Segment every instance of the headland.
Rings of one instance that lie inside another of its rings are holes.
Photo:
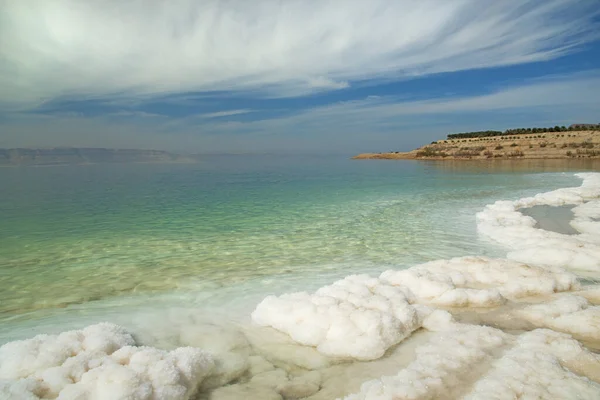
[[[566,130],[550,128],[541,132],[524,129],[520,130],[511,130],[503,132],[491,131],[456,134],[450,134],[447,139],[435,141],[408,152],[399,152],[365,153],[352,157],[356,159],[414,159],[437,160],[510,160],[533,159],[579,159],[600,158],[600,127],[593,130],[573,130],[562,127]]]

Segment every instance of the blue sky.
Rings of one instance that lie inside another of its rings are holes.
[[[352,153],[364,151],[406,150],[455,132],[516,127],[566,125],[576,122],[600,123],[600,9],[596,0],[418,0],[190,0],[152,1],[0,0],[0,147],[31,146],[89,146],[155,148],[183,152],[299,152]]]

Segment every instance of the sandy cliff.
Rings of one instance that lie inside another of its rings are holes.
[[[552,132],[464,139],[454,139],[440,140],[408,152],[372,153],[365,153],[357,155],[353,159],[435,159],[454,160],[459,159],[464,160],[475,159],[479,160],[492,159],[560,159],[583,158],[600,158],[600,131],[568,131],[566,132]]]

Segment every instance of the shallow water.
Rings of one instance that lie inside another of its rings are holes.
[[[555,232],[568,235],[578,234],[579,232],[570,225],[570,221],[574,218],[574,214],[572,210],[575,206],[535,206],[530,208],[525,208],[518,210],[523,214],[531,217],[535,219],[537,223],[536,227],[543,230]]]
[[[198,306],[250,310],[264,295],[299,289],[310,290],[352,273],[380,272],[391,266],[402,268],[427,261],[468,254],[503,256],[506,250],[477,236],[474,216],[484,205],[501,198],[515,198],[578,183],[571,173],[544,172],[558,169],[579,171],[594,168],[595,164],[539,162],[523,165],[498,163],[487,165],[401,161],[352,161],[341,158],[258,156],[215,156],[195,165],[99,165],[41,168],[0,168],[0,213],[0,336],[6,340],[21,336],[22,328],[29,334],[57,326],[55,321],[70,320],[82,323],[82,315],[93,315],[92,320],[102,320],[153,303],[152,309]]]
[[[0,343],[13,341],[0,347],[0,398],[120,398],[211,399],[345,399],[414,398],[460,397],[473,400],[490,398],[489,388],[517,382],[494,391],[508,399],[521,394],[514,388],[523,387],[531,398],[595,398],[600,396],[600,357],[592,351],[599,349],[600,283],[600,225],[600,174],[573,174],[594,167],[593,163],[536,162],[532,164],[356,161],[314,157],[208,157],[204,163],[193,165],[115,165],[54,168],[17,168],[0,170],[0,184],[8,189],[0,200],[4,223],[0,229]],[[572,216],[577,235],[556,233]],[[538,212],[540,226],[518,211]],[[57,336],[39,336],[30,340],[14,341],[41,333],[61,333]],[[563,204],[575,205],[572,211],[557,207]]]

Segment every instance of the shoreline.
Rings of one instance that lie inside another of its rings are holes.
[[[584,280],[578,268],[597,273],[600,266],[598,239],[594,239],[599,209],[593,206],[600,201],[600,173],[577,174],[583,181],[580,186],[562,188],[514,200],[498,200],[476,215],[479,232],[512,251],[501,259],[476,255],[437,260],[401,269],[389,269],[379,275],[351,275],[310,293],[300,292],[265,297],[243,321],[202,320],[193,304],[189,308],[170,310],[145,321],[145,332],[104,324],[92,325],[79,330],[6,344],[6,371],[27,371],[27,377],[3,377],[12,395],[48,390],[89,395],[96,392],[95,385],[112,376],[124,377],[110,389],[125,390],[141,382],[160,388],[178,386],[178,391],[190,395],[164,398],[229,400],[239,398],[328,400],[336,397],[349,400],[378,398],[378,387],[391,396],[422,389],[424,397],[465,396],[470,399],[490,398],[490,387],[512,396],[514,388],[502,384],[511,380],[539,398],[558,398],[560,387],[528,385],[529,380],[548,376],[577,396],[593,398],[600,394],[600,354],[600,333],[592,328],[600,312],[600,284]],[[521,210],[562,204],[573,204],[581,235],[568,235],[536,228]],[[73,376],[71,368],[78,368],[77,360],[90,358],[105,367],[93,368],[69,382],[45,382],[46,370]],[[39,358],[51,350],[59,361],[64,350],[67,362],[40,366],[28,363],[36,357],[26,357],[36,343],[41,343]],[[145,372],[154,364],[155,371],[178,379],[166,383]],[[529,262],[529,249],[543,246]],[[192,365],[196,373],[192,379],[185,365]],[[574,253],[561,258],[551,251]],[[522,368],[515,372],[505,366],[517,364]],[[431,384],[432,372],[440,378]],[[156,359],[166,360],[157,368]],[[95,343],[111,345],[93,348]],[[153,329],[159,320],[162,329]]]

